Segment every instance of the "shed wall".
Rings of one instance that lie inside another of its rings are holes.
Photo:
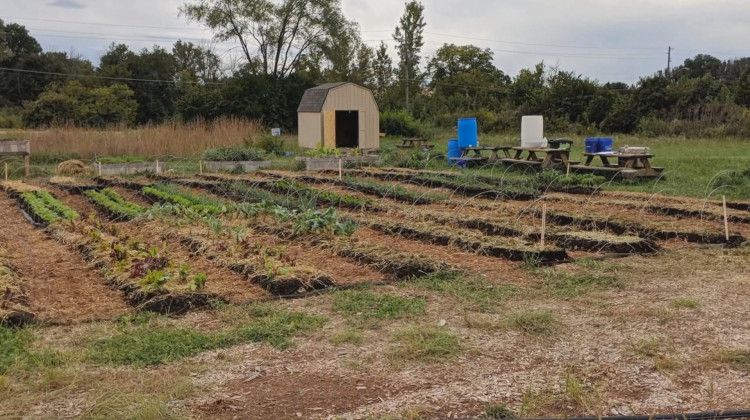
[[[331,89],[323,106],[323,110],[354,110],[359,111],[359,125],[360,130],[359,147],[365,149],[379,149],[379,110],[371,90],[351,84],[347,84],[336,88]]]
[[[299,146],[306,148],[315,148],[323,142],[322,131],[322,120],[321,113],[299,112],[298,115],[298,140]]]

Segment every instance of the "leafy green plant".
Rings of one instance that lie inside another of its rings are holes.
[[[250,148],[243,146],[228,146],[212,149],[208,149],[204,151],[203,156],[204,159],[210,161],[260,161],[265,159],[265,152],[262,150]]]
[[[86,191],[84,195],[92,201],[96,205],[115,218],[120,218],[126,220],[131,220],[143,214],[145,209],[137,204],[126,201],[114,190],[107,188],[101,191],[91,190]]]
[[[269,135],[265,135],[256,141],[254,145],[263,151],[268,154],[277,155],[283,155],[284,149],[284,141],[282,137]]]
[[[31,216],[41,223],[46,225],[54,223],[61,220],[72,220],[80,217],[79,214],[72,209],[53,197],[49,192],[41,190],[23,192],[20,196],[20,200],[29,212]]]
[[[143,286],[146,291],[154,291],[161,290],[166,283],[168,283],[172,276],[164,273],[162,270],[152,270],[148,269],[146,276],[140,281],[141,286]]]
[[[187,289],[194,292],[202,289],[205,287],[206,279],[206,273],[199,273],[194,275],[192,279],[187,283]]]

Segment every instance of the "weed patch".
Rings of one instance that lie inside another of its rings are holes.
[[[684,308],[689,309],[696,309],[699,305],[698,301],[690,298],[677,298],[670,302],[671,306],[678,309]]]
[[[98,363],[144,367],[195,355],[204,351],[232,346],[246,342],[266,342],[278,348],[287,348],[291,346],[291,336],[320,327],[326,320],[321,317],[274,310],[268,307],[258,306],[249,308],[243,316],[248,325],[242,325],[230,330],[207,334],[192,330],[143,324],[123,329],[118,335],[98,341],[89,349],[89,359]]]
[[[358,345],[362,343],[363,339],[362,335],[359,331],[348,329],[343,331],[335,333],[331,338],[331,343],[335,346],[339,346],[343,344],[351,344]]]
[[[718,356],[719,361],[723,363],[728,365],[734,369],[746,372],[750,371],[750,350],[724,350],[719,353]]]
[[[4,375],[11,370],[24,370],[35,369],[41,367],[51,367],[60,365],[62,362],[59,354],[51,351],[36,351],[29,348],[34,340],[34,338],[30,330],[26,329],[15,329],[0,327],[0,375]]]
[[[434,273],[414,279],[411,284],[428,290],[447,294],[458,299],[469,309],[484,311],[489,311],[500,303],[514,296],[517,289],[511,285],[493,285],[483,278],[456,271],[443,271]]]
[[[510,327],[525,333],[535,335],[551,335],[557,332],[561,328],[561,323],[554,317],[553,313],[547,310],[530,310],[515,314],[507,321]]]
[[[614,288],[620,289],[624,289],[624,283],[620,280],[612,276],[593,273],[575,274],[561,273],[553,269],[548,269],[544,270],[539,270],[543,277],[544,284],[554,292],[558,297],[575,297],[584,295],[593,290],[602,290]]]
[[[425,301],[417,298],[413,299],[405,298],[389,295],[380,295],[365,291],[345,291],[334,294],[333,310],[364,319],[389,320],[401,319],[406,317],[423,315],[425,311]]]
[[[436,328],[414,327],[398,331],[393,336],[393,344],[390,351],[391,359],[395,362],[413,361],[424,362],[436,362],[448,360],[455,358],[461,350],[461,348],[458,337],[444,330]]]

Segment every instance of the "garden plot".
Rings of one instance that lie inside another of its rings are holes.
[[[0,246],[5,252],[3,261],[8,263],[12,268],[11,279],[20,289],[20,294],[13,286],[4,301],[7,308],[17,308],[17,303],[22,305],[20,309],[33,315],[34,320],[49,323],[64,323],[98,319],[112,319],[129,312],[130,309],[120,294],[106,286],[104,278],[89,267],[86,261],[77,253],[72,251],[66,246],[51,239],[45,230],[36,229],[23,217],[17,202],[6,197],[0,197],[0,206]],[[28,321],[31,317],[24,316],[21,320]],[[28,186],[29,190],[37,188]]]

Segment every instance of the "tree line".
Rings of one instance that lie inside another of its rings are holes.
[[[241,60],[229,69],[213,49],[178,40],[170,50],[157,46],[135,52],[124,44],[112,44],[96,65],[81,57],[61,52],[46,52],[21,24],[0,22],[0,127],[21,126],[33,127],[66,124],[91,127],[128,126],[174,121],[210,120],[227,116],[262,119],[267,125],[296,129],[296,108],[305,90],[321,83],[350,80],[373,90],[389,129],[396,131],[416,121],[440,127],[452,127],[458,117],[476,116],[483,131],[516,131],[522,115],[543,114],[549,128],[556,131],[696,135],[750,135],[750,57],[723,61],[709,55],[699,54],[673,69],[641,77],[637,83],[601,83],[577,73],[540,63],[511,77],[495,65],[493,51],[473,45],[444,44],[430,57],[423,56],[424,6],[417,0],[408,1],[394,31],[395,63],[385,42],[373,48],[362,40],[358,24],[344,17],[339,0],[192,0],[181,7],[179,13],[184,19],[210,27],[216,40],[237,42]]]

